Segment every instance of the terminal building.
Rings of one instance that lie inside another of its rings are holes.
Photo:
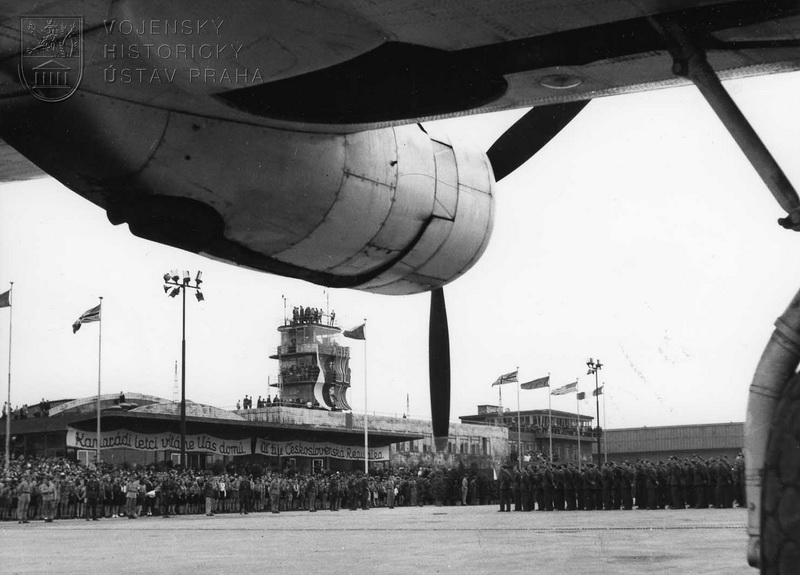
[[[216,460],[259,461],[269,468],[307,468],[316,467],[337,470],[363,469],[364,445],[363,419],[348,413],[273,404],[264,408],[231,411],[186,401],[186,441],[187,465],[203,469]],[[123,403],[117,395],[101,395],[101,457],[105,462],[147,465],[164,461],[179,462],[181,445],[180,422],[180,403],[136,393],[127,393]],[[97,447],[97,396],[55,403],[47,416],[11,420],[11,451],[13,456],[64,456],[88,463],[94,460]],[[374,421],[369,430],[369,462],[382,466],[390,461],[389,446],[398,442],[422,439],[418,433],[382,426]]]
[[[341,471],[360,470],[364,468],[364,415],[336,409],[312,408],[292,402],[274,402],[266,407],[230,411],[187,401],[186,416],[187,465],[206,469],[215,460],[262,464],[266,469],[333,470]],[[415,468],[421,466],[464,466],[486,470],[494,469],[509,459],[507,428],[473,424],[451,423],[449,448],[443,453],[434,452],[431,421],[370,415],[367,419],[370,467]],[[180,403],[152,396],[129,392],[123,395],[101,395],[101,459],[107,462],[149,465],[161,462],[180,463]],[[31,408],[27,418],[11,420],[11,452],[13,457],[67,457],[88,463],[94,460],[97,446],[97,396],[53,403],[47,415]],[[4,420],[0,436],[5,445],[5,424]]]
[[[520,448],[523,457],[539,454],[549,459],[552,451],[552,460],[556,462],[577,464],[579,460],[588,462],[592,460],[593,447],[596,442],[596,433],[592,426],[593,418],[590,416],[556,410],[528,410],[517,412],[494,405],[479,405],[477,415],[460,416],[461,423],[474,423],[501,427],[508,430],[509,453],[516,454]]]
[[[696,455],[705,458],[726,456],[732,461],[744,448],[744,422],[731,423],[609,429],[602,432],[600,447],[603,461],[666,460],[669,456],[684,458]],[[521,445],[523,455],[541,454],[548,459],[550,448],[549,422],[552,413],[552,453],[554,462],[577,462],[579,452],[582,462],[597,462],[597,430],[592,427],[593,417],[560,411],[538,410],[523,411],[519,413],[521,433],[517,433],[517,412],[491,405],[480,405],[477,415],[460,417],[462,422],[476,422],[508,428],[509,453],[517,453],[518,440]]]

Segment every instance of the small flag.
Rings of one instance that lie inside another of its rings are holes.
[[[598,396],[603,394],[603,387],[605,386],[600,386],[599,388],[591,392],[593,396]]]
[[[354,328],[349,330],[344,330],[343,335],[348,338],[360,340],[366,340],[365,331],[365,323],[364,323]]]
[[[586,395],[585,392],[581,392],[577,393],[577,400],[584,400]]]
[[[521,389],[529,390],[547,387],[549,387],[549,374],[548,376],[523,383],[520,386]]]
[[[2,294],[0,294],[0,308],[7,307],[11,307],[11,290],[9,290]]]
[[[577,392],[577,386],[578,382],[576,381],[556,389],[551,392],[551,395],[563,395],[574,392]]]
[[[518,381],[517,374],[518,376],[518,370],[514,370],[516,371],[499,376],[496,381],[491,385],[493,386],[500,385],[508,383],[513,383]]]
[[[81,315],[72,325],[73,333],[76,333],[80,328],[83,323],[91,322],[100,321],[100,314],[101,304],[95,307],[88,310]]]

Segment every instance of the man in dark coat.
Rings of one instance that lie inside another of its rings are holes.
[[[635,476],[634,470],[628,462],[624,461],[621,466],[620,477],[620,484],[621,502],[623,510],[631,510],[633,507],[633,488]]]
[[[329,483],[329,489],[330,507],[331,511],[335,511],[339,510],[341,497],[340,494],[340,477],[338,472],[331,476]]]
[[[360,498],[361,506],[361,510],[369,510],[369,499],[370,495],[369,484],[369,480],[366,475],[362,475],[358,482],[357,489],[358,497]]]
[[[706,465],[700,457],[695,454],[694,469],[694,482],[695,504],[695,509],[708,508],[707,490],[708,484],[708,470]]]
[[[239,500],[240,514],[249,514],[252,497],[252,485],[248,476],[243,475],[239,482]]]
[[[744,475],[745,467],[745,462],[743,454],[740,452],[734,460],[733,469],[733,475],[734,497],[738,507],[742,507],[746,506],[745,487]]]
[[[530,470],[527,466],[522,474],[521,483],[522,501],[523,511],[532,511],[532,480]]]
[[[545,511],[553,511],[554,480],[552,467],[549,461],[545,465],[542,474],[542,480]]]
[[[514,468],[514,478],[512,486],[512,494],[514,502],[514,511],[522,511],[522,475],[519,468]]]
[[[98,479],[97,473],[92,473],[86,484],[85,490],[86,516],[86,521],[92,520],[94,521],[98,520],[97,509],[98,502],[102,504],[102,492],[100,482]]]
[[[565,506],[565,470],[562,465],[557,465],[552,469],[554,487],[553,488],[553,506],[555,510],[564,510]]]
[[[669,490],[670,508],[675,509],[685,509],[684,497],[681,491],[683,479],[683,471],[675,456],[670,456],[667,466],[667,481]]]
[[[507,465],[503,465],[499,475],[500,499],[500,511],[511,511],[511,502],[513,477]]]
[[[594,489],[595,489],[593,467],[594,469],[594,464],[588,462],[581,472],[582,477],[584,498],[584,509],[590,511],[595,510],[595,506]]]
[[[608,510],[613,510],[613,487],[614,479],[612,466],[613,462],[606,462],[603,466],[601,473],[602,497],[603,509]]]
[[[166,518],[170,517],[169,511],[172,504],[176,485],[170,473],[165,473],[161,485],[161,499],[162,517]]]
[[[350,476],[347,483],[347,497],[350,510],[357,510],[360,501],[359,488],[359,479],[355,476]]]
[[[306,484],[306,495],[310,512],[316,512],[316,501],[318,494],[318,484],[315,476],[312,472]]]

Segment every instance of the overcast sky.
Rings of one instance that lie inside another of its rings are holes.
[[[451,418],[474,413],[477,405],[498,403],[497,375],[519,368],[522,380],[550,374],[553,387],[579,379],[580,389],[594,389],[594,377],[586,375],[586,357],[599,357],[605,365],[598,378],[605,384],[608,428],[744,421],[748,386],[773,324],[800,286],[796,264],[800,237],[775,223],[784,214],[695,89],[682,88],[596,100],[537,156],[498,185],[494,235],[484,257],[471,271],[445,289],[450,324],[453,383]],[[429,417],[427,373],[428,295],[390,297],[322,287],[238,268],[133,237],[125,225],[113,227],[101,210],[50,178],[0,187],[0,293],[13,281],[12,405],[87,396],[97,393],[99,323],[87,324],[75,335],[70,325],[103,295],[102,392],[140,392],[173,399],[175,361],[180,359],[181,301],[164,296],[161,275],[172,269],[203,270],[205,302],[187,298],[187,398],[229,409],[245,394],[266,396],[277,375],[277,362],[267,357],[276,350],[284,303],[334,309],[345,326],[367,320],[366,366],[364,342],[350,340],[353,378],[349,404],[363,411],[366,370],[370,412],[402,414],[409,396],[411,416]],[[735,81],[726,85],[795,184],[800,186],[800,111],[796,104],[800,73]],[[441,122],[453,140],[470,139],[487,148],[524,110]],[[9,309],[0,309],[0,371],[7,371]],[[546,390],[521,391],[521,409],[548,408]],[[551,398],[553,409],[576,410],[575,395]],[[517,409],[515,385],[503,388],[503,407]],[[594,415],[594,402],[582,402],[581,412]]]

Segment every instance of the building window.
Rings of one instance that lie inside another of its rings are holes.
[[[490,450],[491,445],[488,438],[481,438],[482,445],[481,450],[483,455],[491,455],[491,448]]]

